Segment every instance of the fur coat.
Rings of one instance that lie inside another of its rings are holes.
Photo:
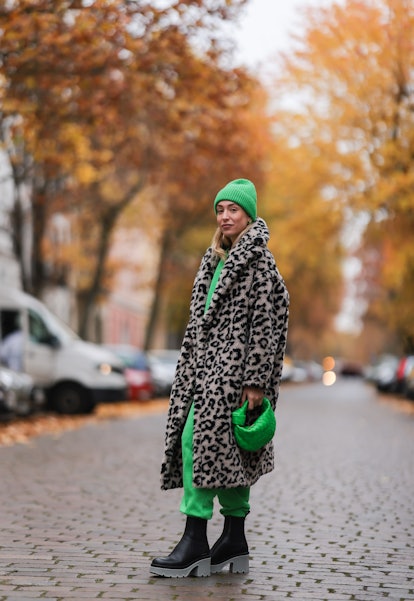
[[[193,483],[196,488],[228,488],[253,485],[260,476],[272,470],[274,466],[273,442],[254,453],[243,451],[236,445],[232,430],[231,412],[240,406],[243,386],[262,388],[275,410],[279,389],[287,332],[289,297],[285,284],[267,247],[269,233],[265,222],[259,217],[231,250],[226,260],[207,312],[205,306],[208,290],[218,261],[210,248],[206,251],[195,279],[191,300],[189,321],[184,337],[171,394],[165,437],[165,454],[161,471],[161,488],[166,489],[182,487],[182,469],[181,436],[190,406],[194,402],[193,467]]]

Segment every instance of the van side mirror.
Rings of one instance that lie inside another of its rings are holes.
[[[46,345],[56,349],[60,348],[61,344],[59,339],[56,335],[52,334],[48,334],[37,340],[38,343]]]
[[[53,348],[56,349],[60,348],[61,344],[59,338],[56,336],[52,334],[48,337],[47,344],[49,345]]]

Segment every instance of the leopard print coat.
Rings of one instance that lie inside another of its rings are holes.
[[[194,401],[193,482],[196,488],[228,488],[253,485],[260,476],[271,471],[274,466],[273,442],[254,453],[242,451],[235,443],[231,422],[231,412],[239,406],[243,387],[250,386],[263,389],[275,410],[279,389],[287,332],[289,297],[285,284],[267,247],[269,233],[265,222],[259,217],[231,250],[223,268],[207,312],[205,308],[207,294],[218,260],[209,248],[204,255],[194,283],[190,309],[190,318],[184,337],[171,394],[165,437],[165,454],[161,472],[161,488],[166,489],[182,487],[181,435],[190,406]]]

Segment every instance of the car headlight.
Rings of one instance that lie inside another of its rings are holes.
[[[100,364],[99,364],[98,368],[102,375],[107,376],[111,374],[112,370],[112,366],[108,363],[102,363]]]
[[[10,373],[8,373],[4,371],[0,372],[0,381],[7,389],[12,387],[13,385],[13,378]]]

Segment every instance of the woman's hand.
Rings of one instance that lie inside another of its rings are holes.
[[[254,408],[262,405],[264,395],[264,391],[262,389],[251,387],[244,387],[242,393],[242,400],[241,404],[242,406],[247,399],[248,401],[248,409],[251,410]]]

